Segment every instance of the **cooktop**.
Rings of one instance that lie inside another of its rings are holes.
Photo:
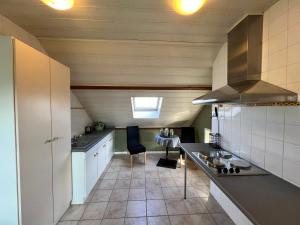
[[[261,168],[247,161],[232,153],[228,151],[222,150],[206,150],[204,149],[198,152],[193,152],[194,155],[205,165],[214,173],[219,176],[241,176],[262,175],[268,175],[269,173]]]

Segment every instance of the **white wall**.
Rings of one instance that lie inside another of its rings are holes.
[[[222,146],[226,149],[231,151],[239,155],[243,158],[247,159],[278,176],[300,187],[300,107],[254,107],[224,106],[220,111],[220,132],[222,136]],[[264,22],[263,63],[263,79],[294,91],[300,94],[300,11],[300,1],[292,0],[281,0],[265,12]],[[225,66],[221,63],[215,63],[212,71],[221,71]],[[218,56],[228,57],[222,48]],[[212,128],[216,131],[216,120],[213,120]],[[219,57],[218,62],[223,61]],[[227,73],[222,74],[225,77]]]
[[[77,97],[71,91],[71,133],[72,137],[75,135],[79,135],[85,132],[85,126],[92,122],[91,118],[90,117],[79,101]]]
[[[12,36],[18,39],[36,49],[44,53],[45,53],[45,50],[44,49],[37,38],[26,31],[5,17],[0,14],[0,33],[1,35],[5,35]]]
[[[227,52],[227,43],[228,42],[224,43],[218,53],[216,58],[213,63],[212,80],[212,90],[215,90],[224,86],[227,84],[227,57],[228,59]]]

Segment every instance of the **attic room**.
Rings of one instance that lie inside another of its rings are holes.
[[[0,225],[292,225],[300,224],[300,120],[299,96],[300,92],[300,0],[51,0],[0,0]]]

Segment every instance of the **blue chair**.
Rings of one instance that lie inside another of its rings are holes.
[[[127,148],[130,154],[130,163],[132,168],[133,162],[133,155],[135,154],[144,153],[144,161],[146,165],[146,149],[141,143],[140,145],[139,128],[138,126],[129,126],[126,128],[127,134]]]
[[[181,143],[195,143],[195,131],[194,127],[181,127],[181,135],[180,139]],[[182,156],[184,153],[184,151],[180,149],[180,167],[182,164]]]

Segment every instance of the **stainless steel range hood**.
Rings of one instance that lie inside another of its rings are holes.
[[[296,103],[298,94],[261,80],[262,45],[263,15],[249,15],[228,33],[228,75],[227,77],[228,85],[193,100],[193,104],[215,104],[219,103],[236,104],[263,104],[286,103]]]

